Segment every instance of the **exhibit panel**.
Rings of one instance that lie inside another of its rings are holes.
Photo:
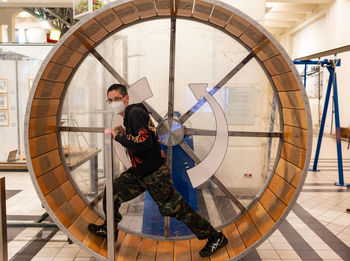
[[[127,167],[122,158],[123,151],[115,146],[117,157],[106,158],[103,129],[112,126],[113,113],[104,101],[107,87],[115,81],[128,85],[130,96],[136,102],[148,101],[146,105],[159,131],[165,123],[176,123],[182,131],[180,135],[172,129],[168,133],[179,140],[173,143],[160,136],[164,151],[174,159],[168,161],[174,180],[180,173],[187,177],[186,183],[198,200],[189,202],[216,227],[224,232],[229,240],[228,246],[217,253],[223,259],[239,260],[252,248],[263,242],[278,226],[293,206],[304,182],[310,155],[312,129],[308,101],[293,64],[286,53],[267,31],[250,18],[230,6],[214,1],[155,1],[137,0],[111,3],[81,20],[63,37],[46,58],[33,84],[26,113],[26,151],[29,169],[38,194],[51,217],[68,237],[100,259],[107,257],[107,243],[86,230],[89,223],[103,224],[104,217],[99,201],[104,183],[106,162],[113,162],[116,177]],[[125,217],[119,227],[116,256],[129,260],[145,256],[155,256],[157,260],[171,256],[188,259],[197,257],[201,242],[177,228],[174,234],[158,229],[145,231],[147,223],[146,209],[153,207],[146,195],[125,206]],[[195,169],[205,163],[219,166],[203,184]],[[228,145],[214,156],[212,151],[222,139]],[[144,87],[147,92],[138,92],[135,86]],[[129,226],[133,220],[138,226]]]

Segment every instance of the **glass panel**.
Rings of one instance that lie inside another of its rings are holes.
[[[208,92],[238,64],[248,55],[248,51],[237,41],[226,34],[205,24],[178,19],[176,23],[175,88],[175,114],[178,118],[198,102],[188,85],[190,83],[208,83]],[[154,96],[146,101],[163,117],[168,112],[170,29],[170,19],[161,19],[134,25],[112,35],[96,48],[109,65],[131,85],[145,76]],[[234,76],[213,96],[223,111],[230,131],[255,132],[281,132],[278,104],[274,99],[274,94],[270,81],[258,62],[253,59]],[[279,138],[256,137],[237,137],[229,136],[226,155],[222,158],[211,159],[222,162],[215,175],[246,208],[264,188],[271,175],[279,149]],[[122,124],[120,116],[114,115],[112,110],[105,102],[107,88],[117,81],[96,58],[90,54],[77,69],[66,94],[62,111],[62,124],[67,126],[86,127],[112,127]],[[197,189],[193,189],[187,175],[187,170],[195,167],[195,163],[177,144],[173,149],[173,162],[172,169],[175,186],[189,203],[215,226],[221,226],[237,217],[240,212],[227,196],[209,180]],[[67,163],[73,162],[77,152],[80,158],[92,151],[98,152],[97,161],[93,163],[94,157],[72,171],[72,177],[80,190],[90,202],[96,197],[94,179],[98,177],[97,194],[104,190],[104,163],[110,159],[104,159],[104,144],[103,133],[62,133],[62,146],[67,149]],[[122,205],[123,220],[118,226],[128,231],[156,236],[164,236],[164,221],[148,193]],[[184,123],[184,128],[192,128],[216,131],[217,112],[207,102]],[[217,139],[213,136],[192,135],[183,137],[201,161],[207,157]],[[190,235],[187,230],[183,234],[179,224],[172,220],[170,224],[170,236]],[[118,158],[114,156],[114,172],[115,178],[126,169]],[[97,207],[102,214],[101,201]],[[113,150],[121,150],[115,146]]]

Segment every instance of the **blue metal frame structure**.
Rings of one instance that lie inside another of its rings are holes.
[[[330,60],[326,59],[322,61],[306,60],[293,60],[294,64],[299,65],[305,65],[304,74],[304,85],[306,88],[306,73],[307,65],[321,65],[322,67],[326,67],[329,73],[329,79],[326,94],[322,116],[316,151],[313,166],[311,171],[319,171],[317,168],[322,141],[325,124],[328,107],[332,87],[333,85],[333,90],[334,110],[335,118],[336,136],[337,150],[338,170],[339,182],[335,182],[335,185],[339,186],[343,186],[350,187],[350,184],[344,184],[343,170],[342,151],[341,145],[340,130],[339,108],[338,97],[337,82],[336,71],[336,67],[341,65],[341,59]]]

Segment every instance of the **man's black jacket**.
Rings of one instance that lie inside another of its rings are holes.
[[[130,157],[132,165],[131,171],[136,175],[142,178],[158,169],[165,161],[165,155],[161,150],[156,131],[156,129],[149,115],[147,110],[143,104],[138,103],[138,104],[129,105],[126,109],[123,123],[126,130],[126,135],[117,135],[114,139],[128,149],[128,153]]]

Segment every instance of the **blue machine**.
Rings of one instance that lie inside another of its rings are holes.
[[[192,188],[192,186],[187,174],[186,170],[195,166],[194,162],[182,149],[179,145],[173,147],[172,175],[175,188],[183,197],[186,203],[193,207],[198,212],[198,206],[197,189]],[[151,235],[164,236],[164,230],[165,218],[159,213],[158,206],[147,191],[145,195],[143,219],[142,229],[142,233]],[[170,220],[170,236],[185,236],[193,233],[188,229],[186,225],[172,217]],[[184,140],[193,150],[193,140],[192,136],[185,136]],[[163,151],[167,151],[166,147],[162,145]]]
[[[324,67],[326,67],[329,72],[329,79],[326,94],[319,133],[318,138],[317,147],[315,155],[313,167],[312,167],[311,171],[319,171],[317,168],[323,135],[330,96],[332,87],[333,86],[334,111],[335,117],[336,136],[337,150],[338,166],[338,170],[339,182],[335,182],[335,185],[339,186],[343,186],[350,187],[350,184],[344,184],[343,171],[342,153],[340,133],[339,105],[338,100],[337,82],[336,73],[336,67],[341,65],[341,59],[334,60],[330,60],[326,59],[322,61],[303,60],[299,61],[294,60],[294,64],[301,65],[305,65],[304,74],[304,87],[306,87],[306,73],[307,65],[316,65],[320,64]]]

